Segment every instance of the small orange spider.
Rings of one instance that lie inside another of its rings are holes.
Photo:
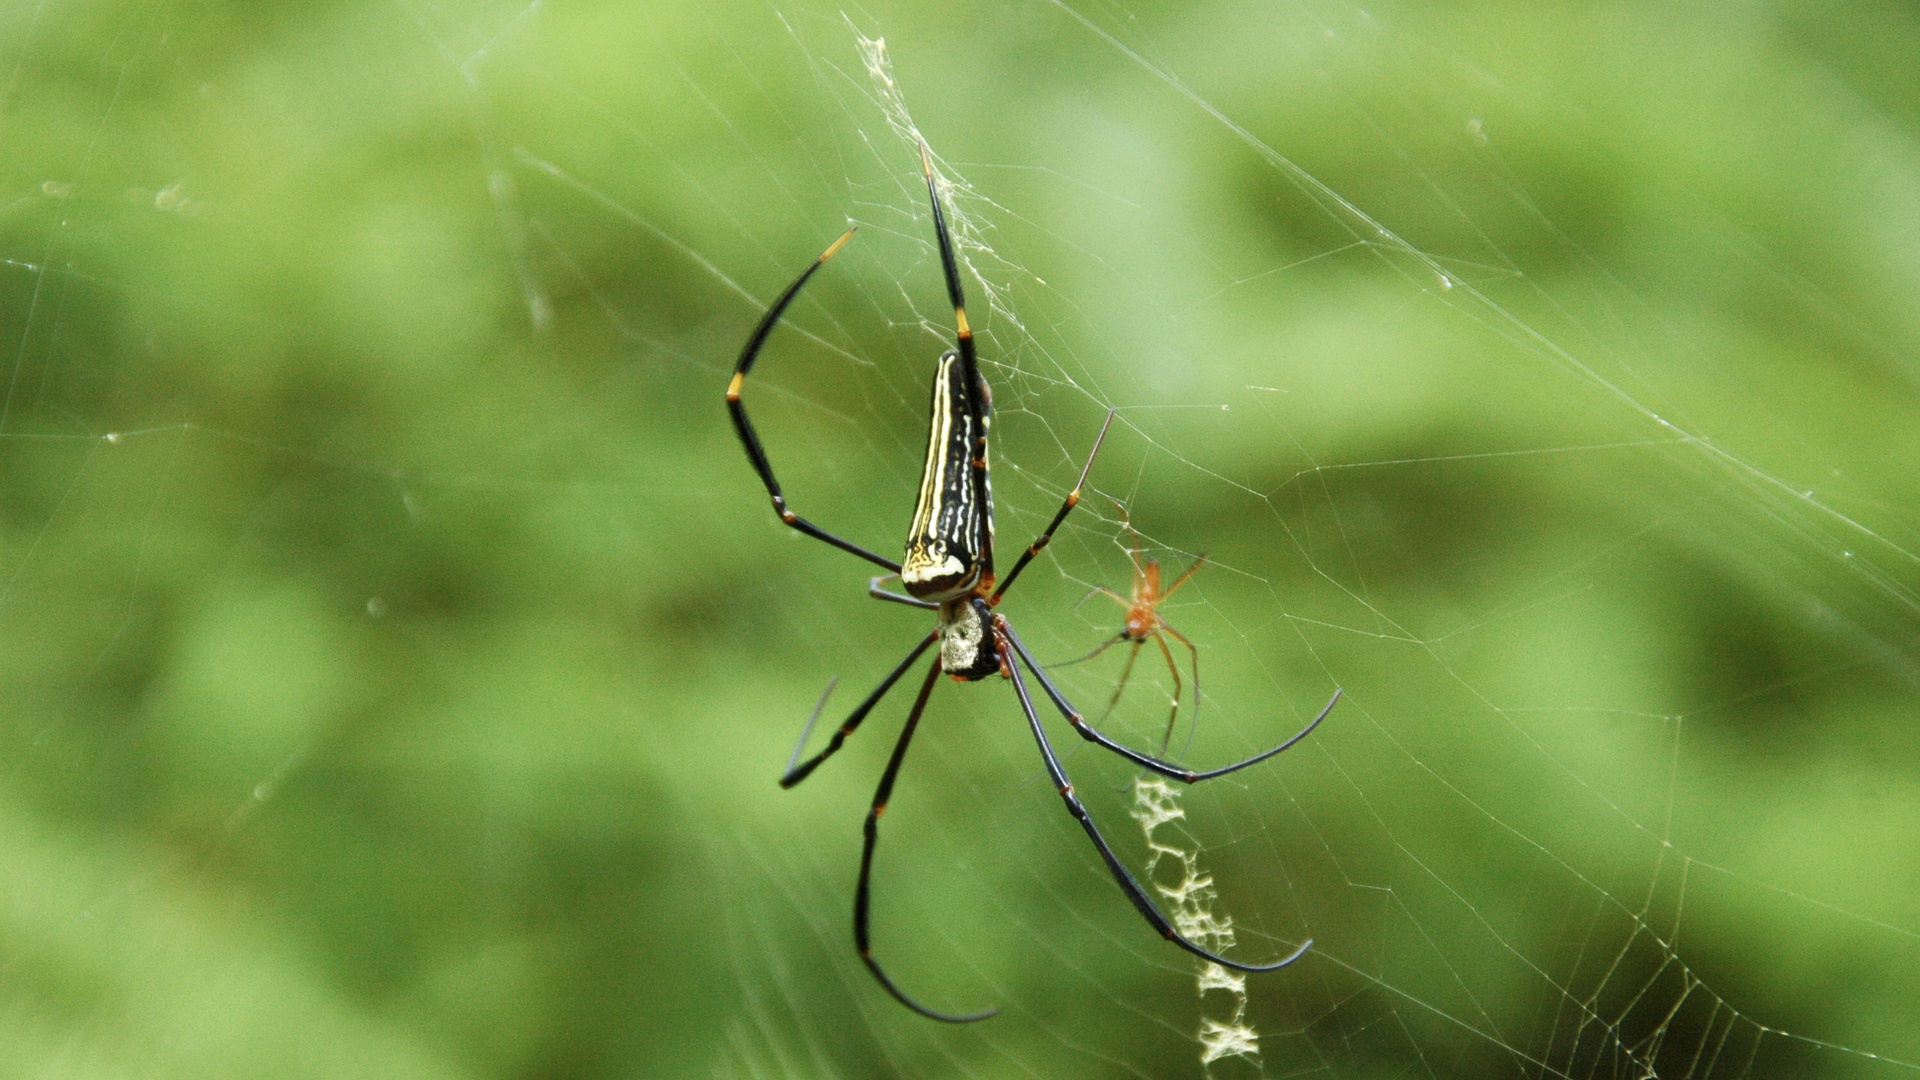
[[[1142,541],[1124,505],[1115,500],[1123,525],[1132,538],[1128,550],[1135,572],[1129,599],[1104,586],[1091,590],[1081,602],[1097,593],[1111,598],[1128,608],[1123,630],[1084,656],[1065,663],[1076,664],[1095,658],[1117,643],[1129,642],[1133,645],[1100,722],[1112,713],[1125,689],[1142,646],[1150,637],[1159,645],[1174,681],[1169,721],[1160,746],[1160,756],[1165,756],[1176,723],[1184,681],[1164,636],[1169,634],[1189,650],[1195,701],[1193,715],[1197,721],[1201,693],[1197,670],[1198,654],[1194,644],[1161,617],[1157,608],[1193,576],[1208,557],[1203,553],[1165,589],[1161,589],[1161,569],[1157,558],[1149,557],[1142,561]]]

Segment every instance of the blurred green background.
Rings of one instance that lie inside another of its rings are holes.
[[[853,957],[848,925],[862,814],[911,691],[899,689],[837,760],[793,792],[773,783],[820,688],[840,677],[829,725],[925,631],[923,616],[863,596],[868,566],[780,528],[726,424],[721,389],[761,306],[850,221],[863,227],[775,335],[747,397],[796,509],[861,544],[896,551],[918,473],[929,365],[950,333],[917,162],[859,45],[884,36],[894,82],[954,188],[996,414],[999,536],[1012,549],[1052,513],[1108,408],[1120,410],[1088,499],[1003,609],[1046,660],[1071,658],[1113,632],[1119,609],[1084,592],[1128,582],[1117,498],[1163,561],[1212,560],[1164,613],[1199,646],[1205,703],[1175,737],[1198,766],[1277,742],[1342,686],[1347,698],[1313,738],[1264,766],[1186,793],[1180,842],[1199,852],[1250,961],[1315,938],[1308,959],[1247,983],[1263,1055],[1214,1064],[1215,1076],[1909,1076],[1920,1070],[1920,638],[1920,15],[1898,4],[1057,5],[1033,0],[944,5],[476,3],[162,4],[49,0],[0,12],[0,935],[0,1077],[1200,1076],[1199,1018],[1230,1013],[1133,914],[1050,789],[1007,687],[940,685],[887,818],[876,877],[876,947],[904,986],[937,1008],[1004,1010],[970,1029],[933,1026],[885,999]],[[1145,862],[1121,767],[1053,724],[1055,742],[1125,859]],[[1171,680],[1148,652],[1108,729],[1139,746],[1156,741]],[[1119,675],[1120,654],[1058,672],[1081,707],[1097,712]]]

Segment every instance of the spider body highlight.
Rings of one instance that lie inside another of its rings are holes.
[[[870,927],[871,879],[878,829],[911,740],[940,673],[966,683],[1001,675],[1010,682],[1055,787],[1135,909],[1161,936],[1203,959],[1244,971],[1272,970],[1294,962],[1312,946],[1310,940],[1279,960],[1253,965],[1219,956],[1181,934],[1116,855],[1075,793],[1034,707],[1021,669],[1034,676],[1047,698],[1081,737],[1156,773],[1188,783],[1211,779],[1262,761],[1288,748],[1311,732],[1340,699],[1338,689],[1319,715],[1287,741],[1240,762],[1202,772],[1183,769],[1118,743],[1092,728],[1051,682],[1006,618],[994,609],[1075,506],[1114,416],[1110,410],[1076,483],[1044,531],[1026,548],[1004,578],[995,578],[991,495],[988,471],[990,391],[979,369],[952,243],[945,223],[929,154],[923,142],[920,149],[942,268],[956,323],[955,347],[939,356],[934,372],[926,456],[903,559],[899,563],[821,529],[790,509],[742,400],[743,383],[773,327],[813,273],[853,236],[851,227],[799,275],[769,307],[743,348],[725,397],[736,432],[780,519],[791,528],[882,567],[887,572],[870,579],[867,591],[875,598],[935,613],[935,625],[844,720],[823,749],[803,761],[799,757],[827,700],[823,694],[779,782],[787,789],[799,783],[837,751],[906,671],[932,646],[939,645],[899,734],[868,811],[854,905],[856,951],[880,985],[907,1008],[935,1020],[958,1023],[986,1019],[994,1010],[958,1015],[928,1008],[900,989],[872,955]],[[905,594],[883,587],[897,578]]]

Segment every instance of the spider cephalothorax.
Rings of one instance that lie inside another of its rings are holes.
[[[940,660],[942,670],[958,681],[975,681],[1003,672],[1004,662],[993,633],[991,607],[985,599],[975,594],[941,605],[939,614]]]

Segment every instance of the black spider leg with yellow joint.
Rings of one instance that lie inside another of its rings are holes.
[[[733,376],[727,387],[726,398],[730,416],[752,464],[765,486],[774,508],[781,520],[794,529],[897,573],[900,568],[898,563],[829,533],[801,517],[789,508],[741,398],[744,381],[767,338],[782,315],[815,271],[846,244],[858,229],[854,226],[849,228],[800,274],[770,306],[743,348]]]
[[[1164,938],[1204,960],[1245,972],[1264,972],[1286,967],[1303,957],[1314,943],[1309,938],[1286,956],[1265,964],[1246,963],[1221,956],[1183,936],[1148,896],[1144,888],[1119,859],[1080,800],[1041,723],[1017,663],[1009,658],[1007,669],[1024,714],[1041,751],[1046,768],[1070,814],[1080,823],[1121,889],[1145,920]],[[1002,650],[1016,654],[1044,684],[1045,679],[1003,616],[994,615],[994,628]],[[1286,744],[1257,758],[1209,774],[1218,775],[1268,757],[1305,735],[1304,731]]]
[[[980,562],[977,588],[984,593],[991,589],[988,604],[996,606],[1023,569],[1046,547],[1057,529],[1077,503],[1093,463],[1115,416],[1110,409],[1076,484],[1046,529],[1022,554],[1007,577],[996,585],[993,561],[993,518],[987,444],[991,418],[991,396],[989,386],[979,374],[973,335],[965,311],[964,297],[955,251],[946,225],[928,148],[923,140],[919,147],[930,199],[944,277],[956,318],[956,347],[972,396],[969,402],[971,413],[980,418],[970,465],[980,514],[980,531],[976,549]]]
[[[865,820],[862,856],[855,901],[854,924],[856,947],[860,958],[883,988],[906,1007],[927,1018],[949,1023],[970,1023],[997,1016],[998,1008],[967,1014],[943,1013],[921,1004],[901,990],[872,956],[870,932],[870,885],[872,864],[878,837],[878,821],[885,811],[909,745],[942,669],[940,658],[936,656],[929,669],[878,785]]]
[[[920,642],[845,719],[824,748],[803,762],[797,759],[813,729],[811,721],[802,732],[793,759],[779,781],[781,788],[791,788],[805,779],[825,760],[840,750],[845,741],[857,728],[906,671],[940,636],[937,629],[923,638]],[[822,706],[826,699],[823,694]]]
[[[1020,574],[1042,550],[1047,547],[1058,528],[1078,503],[1092,465],[1114,419],[1116,412],[1110,409],[1094,444],[1094,448],[1074,486],[1045,530],[1026,548],[1007,576],[992,593],[988,603],[996,607],[1003,596]]]
[[[1103,734],[1087,723],[1083,715],[1074,708],[1048,676],[1015,632],[1007,625],[1006,630],[1013,652],[1028,666],[1055,707],[1081,737],[1159,775],[1188,784],[1202,782],[1229,774],[1266,760],[1290,748],[1308,736],[1332,711],[1343,695],[1343,689],[1337,688],[1320,712],[1300,730],[1279,744],[1237,762],[1207,770],[1192,770],[1130,748]]]

